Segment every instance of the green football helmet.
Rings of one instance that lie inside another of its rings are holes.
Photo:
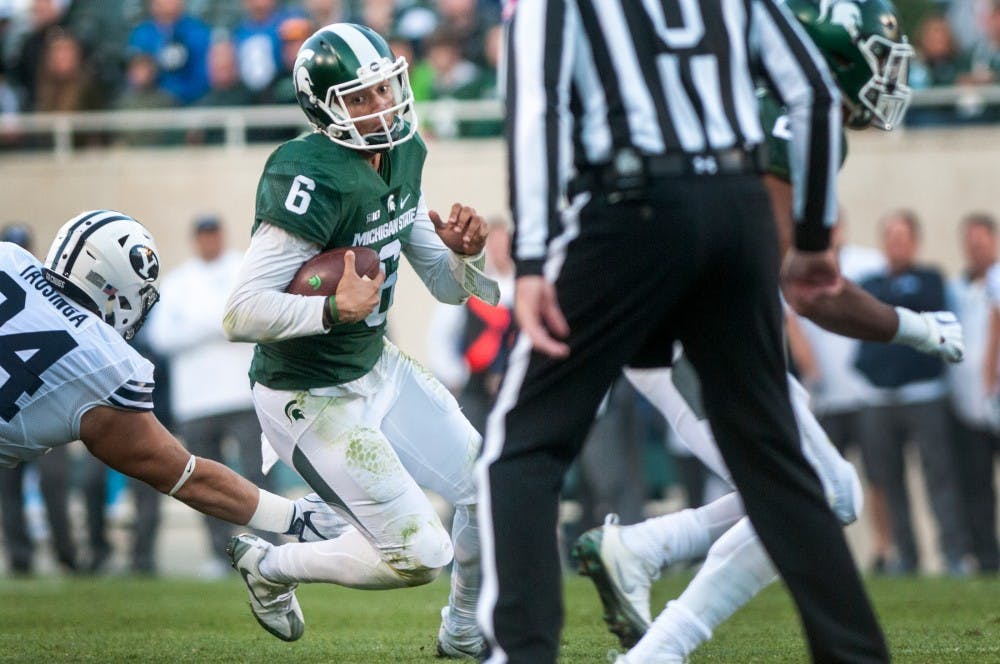
[[[404,57],[394,58],[386,40],[367,26],[337,22],[320,29],[305,41],[299,49],[293,69],[293,79],[298,102],[315,130],[326,135],[334,142],[349,148],[370,152],[387,150],[413,137],[418,125],[413,106],[413,95],[408,76],[408,63]],[[345,99],[350,93],[384,83],[391,85],[393,105],[384,111],[357,117],[350,116]],[[380,129],[363,135],[358,128],[358,123],[379,119]]]
[[[860,128],[872,125],[889,131],[901,121],[910,102],[912,93],[907,84],[909,64],[914,52],[901,30],[895,8],[889,0],[787,0],[788,6],[825,57],[842,93],[846,109],[845,122],[849,127]]]

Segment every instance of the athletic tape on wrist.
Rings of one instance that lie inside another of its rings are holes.
[[[176,492],[180,490],[193,473],[196,465],[196,459],[195,455],[191,455],[178,481],[169,492],[168,495],[172,497]]]
[[[254,513],[246,525],[252,528],[268,532],[279,533],[287,532],[291,527],[291,523],[294,516],[294,503],[288,499],[258,488],[259,494],[258,503]]]

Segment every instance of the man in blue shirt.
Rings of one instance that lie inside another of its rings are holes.
[[[889,569],[899,573],[915,573],[918,568],[918,557],[910,516],[910,505],[905,479],[904,453],[906,444],[912,441],[918,445],[929,500],[938,528],[939,542],[948,574],[963,574],[967,571],[964,557],[969,551],[968,531],[963,517],[947,418],[945,369],[942,360],[902,346],[862,342],[855,366],[876,389],[874,404],[862,417],[862,450],[868,481],[884,490],[897,554]],[[883,217],[881,228],[887,271],[864,280],[860,285],[883,302],[917,311],[940,311],[946,308],[944,279],[936,268],[915,263],[920,237],[919,221],[910,210],[898,210]]]
[[[159,86],[185,105],[192,103],[206,93],[209,87],[206,64],[211,32],[209,26],[193,16],[184,13],[185,0],[152,0],[150,4],[151,19],[140,23],[129,36],[128,47],[131,53],[149,53],[156,61],[160,70]]]

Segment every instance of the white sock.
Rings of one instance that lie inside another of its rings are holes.
[[[452,530],[452,540],[454,548],[454,559],[451,577],[451,590],[449,600],[450,609],[446,628],[449,633],[456,636],[473,635],[477,639],[481,638],[476,618],[476,611],[481,579],[480,562],[480,546],[478,522],[475,505],[458,505],[455,509]]]
[[[678,601],[670,601],[666,608],[655,620],[647,633],[627,654],[628,661],[645,664],[672,664],[685,661],[685,656],[711,637],[712,631]]]
[[[649,631],[629,653],[629,661],[654,663],[667,656],[683,659],[709,638],[714,630],[778,576],[760,541],[746,517],[719,538],[710,549],[705,563],[680,596],[668,604],[666,609],[655,619]]]
[[[690,509],[650,519],[636,525],[623,527],[621,533],[623,542],[628,549],[645,561],[659,569],[681,561],[699,558],[705,555],[714,541],[744,515],[742,503],[737,493],[733,492],[697,509]]]
[[[281,583],[304,582],[326,582],[359,589],[385,589],[407,587],[408,583],[382,560],[377,551],[359,531],[353,528],[336,539],[318,542],[286,544],[272,548],[261,562],[259,571],[268,579]]]

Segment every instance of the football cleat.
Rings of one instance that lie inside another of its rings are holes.
[[[322,541],[335,539],[341,535],[350,528],[351,524],[336,512],[316,493],[311,493],[293,501],[294,514],[290,528],[283,534],[293,536],[301,543]]]
[[[260,625],[267,631],[278,638],[290,642],[299,639],[304,633],[304,617],[294,593],[297,583],[288,584],[270,581],[263,577],[259,569],[260,563],[271,548],[271,544],[256,536],[248,534],[241,534],[230,539],[227,549],[232,565],[241,575],[248,589],[250,606],[254,616]]]
[[[651,621],[649,605],[650,586],[653,579],[647,571],[642,560],[626,548],[621,539],[617,515],[609,513],[603,526],[588,530],[578,538],[573,547],[571,554],[580,574],[589,577],[595,585],[604,609],[603,619],[612,633],[616,635],[624,648],[631,648],[639,641],[649,628]]]
[[[450,608],[446,606],[441,609],[442,622],[438,634],[436,648],[437,657],[453,659],[471,659],[479,662],[486,656],[486,644],[478,629],[474,628],[465,633],[454,635],[446,630]]]

